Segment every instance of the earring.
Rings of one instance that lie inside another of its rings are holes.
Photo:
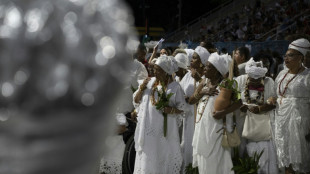
[[[200,63],[200,67],[203,67],[203,65],[204,64]]]

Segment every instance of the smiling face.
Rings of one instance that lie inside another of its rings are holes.
[[[288,49],[288,50],[285,55],[284,58],[284,62],[287,68],[291,70],[292,69],[299,67],[300,67],[303,60],[303,58],[304,56],[299,52],[293,49]]]
[[[160,52],[160,56],[166,55],[167,57],[168,55],[168,53],[166,49],[161,49]]]

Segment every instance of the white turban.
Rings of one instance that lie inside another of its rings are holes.
[[[175,59],[177,62],[178,67],[185,69],[187,69],[188,61],[188,56],[186,54],[182,53],[178,53],[175,57]]]
[[[163,55],[159,57],[158,57],[155,63],[157,65],[161,67],[164,71],[170,75],[171,75],[177,71],[178,70],[178,66],[176,60],[173,58],[175,57]]]
[[[224,76],[228,73],[230,64],[232,61],[232,59],[230,55],[226,54],[219,55],[216,51],[215,53],[212,53],[209,58],[208,61],[220,72],[222,76]]]
[[[206,48],[199,46],[197,46],[195,50],[196,53],[198,54],[203,65],[206,65],[207,62],[210,55],[210,54]]]
[[[263,65],[262,61],[256,62],[255,62],[252,57],[246,64],[245,70],[246,74],[248,74],[249,77],[256,79],[263,77],[264,77],[268,70],[268,69],[263,67]]]
[[[298,51],[304,55],[304,57],[309,50],[310,52],[310,44],[308,40],[303,38],[296,40],[292,42],[289,46],[289,49],[293,49]]]
[[[192,49],[183,49],[186,51],[188,58],[188,62],[187,66],[190,66],[190,64],[192,57],[194,53],[194,50]]]

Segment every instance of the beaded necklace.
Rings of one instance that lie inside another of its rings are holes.
[[[249,76],[247,79],[244,95],[245,99],[248,104],[253,104],[262,105],[264,102],[264,91],[258,91],[258,96],[254,99],[252,99],[249,95]],[[264,87],[264,78],[262,78],[260,83],[262,87],[263,85]]]
[[[287,72],[281,80],[278,86],[278,90],[281,97],[280,105],[281,103],[282,105],[282,98],[284,98],[284,95],[287,89],[290,82],[295,78],[296,78],[299,73],[301,69],[301,67],[300,67],[297,73],[297,74],[294,75],[286,84],[284,88],[283,92],[281,92],[281,85],[283,81],[286,77],[289,72],[289,71]]]
[[[199,112],[199,110],[197,107],[198,113],[198,115],[200,115],[199,119],[197,122],[195,117],[195,123],[199,123],[201,119],[206,107],[210,96],[208,94],[207,96],[203,101],[204,103],[202,104],[204,104],[202,108],[202,112]],[[205,86],[208,86],[209,89],[210,82],[209,80]],[[200,100],[202,100],[201,98]]]

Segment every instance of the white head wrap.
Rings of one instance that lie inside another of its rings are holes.
[[[171,75],[177,71],[178,70],[178,66],[176,60],[175,61],[174,57],[170,56],[163,55],[163,56],[158,57],[155,63],[157,65],[161,67],[164,71],[170,75]]]
[[[182,53],[178,53],[175,57],[175,59],[177,62],[178,67],[185,69],[187,69],[188,61],[188,56],[186,54]]]
[[[291,49],[297,50],[298,51],[304,55],[304,57],[309,50],[310,52],[310,44],[308,40],[303,38],[296,40],[291,43],[288,48]]]
[[[157,58],[155,58],[151,60],[151,64],[152,62],[154,65],[157,60]]]
[[[252,57],[246,64],[245,70],[246,74],[248,74],[249,77],[256,79],[263,77],[264,77],[268,70],[268,69],[263,67],[263,65],[262,61],[256,62],[255,62]]]
[[[199,46],[197,46],[195,50],[196,53],[198,54],[203,65],[206,65],[207,62],[210,55],[210,54],[206,48]]]
[[[208,61],[220,72],[222,76],[224,76],[228,73],[230,64],[232,61],[232,59],[230,55],[226,54],[219,55],[216,51],[215,53],[212,53],[209,58]]]
[[[188,58],[188,62],[187,66],[190,66],[190,64],[194,51],[193,49],[183,49],[186,51]]]

